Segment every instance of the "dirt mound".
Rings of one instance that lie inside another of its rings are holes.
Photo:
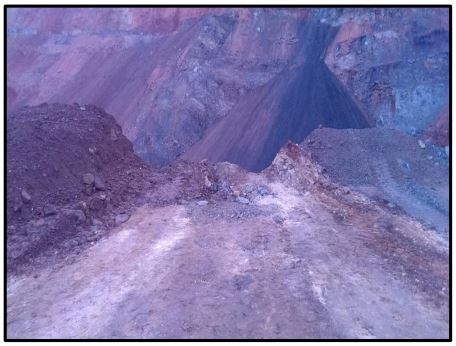
[[[213,165],[205,161],[194,163],[179,160],[171,166],[155,169],[146,165],[134,154],[131,142],[123,135],[121,129],[112,116],[95,106],[85,105],[44,104],[34,107],[26,107],[7,116],[7,175],[8,271],[21,272],[42,264],[57,263],[61,258],[76,254],[108,234],[115,227],[127,221],[133,210],[144,203],[157,207],[173,204],[184,204],[191,200],[227,199],[236,188],[227,183],[228,179],[223,169],[223,164]]]
[[[335,182],[353,187],[388,206],[392,209],[400,209],[423,221],[429,226],[447,234],[448,230],[449,196],[449,174],[448,157],[444,150],[407,135],[397,130],[382,128],[340,130],[325,128],[316,130],[303,141],[302,147],[309,152],[314,160],[321,165],[325,173]]]
[[[121,129],[112,116],[94,106],[88,106],[53,104],[43,104],[36,107],[26,107],[7,116],[7,209],[8,231],[8,256],[13,262],[17,259],[27,260],[44,251],[51,248],[55,249],[60,244],[81,234],[83,228],[94,223],[107,227],[115,221],[106,218],[113,212],[126,207],[132,197],[138,197],[147,181],[144,177],[149,172],[142,162],[133,152],[131,143],[123,136]],[[79,237],[75,242],[66,244],[69,248],[82,242]],[[93,241],[97,236],[93,234],[85,234]]]

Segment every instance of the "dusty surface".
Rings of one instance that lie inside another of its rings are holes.
[[[68,262],[37,269],[33,275],[10,275],[7,288],[7,330],[9,338],[448,338],[448,245],[446,239],[403,213],[396,213],[366,196],[335,184],[322,173],[323,168],[317,165],[295,145],[289,144],[278,155],[271,166],[261,174],[247,173],[231,164],[216,164],[206,176],[210,185],[229,186],[227,194],[214,193],[195,199],[185,200],[162,207],[146,204],[135,210],[128,221],[113,230],[111,234]],[[237,196],[244,196],[250,203],[242,204]]]
[[[427,226],[436,229],[442,236],[448,236],[449,228],[449,166],[448,155],[442,148],[436,147],[428,142],[421,142],[422,147],[417,139],[395,130],[377,128],[361,130],[352,129],[342,130],[325,129],[316,129],[303,143],[303,147],[311,152],[315,161],[320,164],[331,178],[340,183],[362,192],[390,208],[392,212],[402,211],[424,222]]]
[[[133,152],[132,144],[122,135],[122,130],[113,117],[95,106],[85,105],[44,104],[34,107],[26,107],[7,115],[7,247],[8,272],[33,272],[33,266],[52,263],[73,253],[77,255],[81,251],[109,233],[116,224],[116,217],[126,218],[131,211],[147,202],[157,206],[169,204],[185,198],[194,198],[211,192],[211,188],[204,185],[205,174],[209,174],[205,164],[188,165],[181,163],[158,170],[146,166]],[[83,181],[87,175],[92,175],[92,182]]]

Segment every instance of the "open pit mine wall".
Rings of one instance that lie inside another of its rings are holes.
[[[88,9],[34,9],[8,8],[7,13],[7,92],[8,112],[20,106],[52,102],[94,104],[113,114],[134,146],[135,151],[150,164],[160,166],[171,162],[210,134],[223,119],[234,119],[234,111],[251,104],[246,98],[258,94],[258,108],[270,102],[273,107],[261,116],[268,119],[260,129],[259,140],[254,141],[252,151],[262,142],[270,143],[265,156],[257,156],[243,166],[261,167],[269,160],[278,143],[286,137],[298,141],[323,119],[327,126],[339,127],[369,124],[392,127],[414,134],[425,132],[448,105],[448,9],[379,9],[231,8],[125,9],[108,8]],[[317,21],[329,36],[323,51],[319,40],[305,40],[302,29]],[[298,112],[297,108],[324,109],[323,114]],[[338,114],[356,108],[349,122]],[[343,108],[323,105],[335,101]],[[290,77],[288,82],[272,82]],[[429,138],[441,138],[438,134]]]
[[[184,154],[184,158],[197,161],[207,157],[212,162],[225,161],[235,163],[249,170],[260,171],[269,166],[279,150],[289,139],[299,143],[313,130],[320,126],[336,128],[360,128],[369,127],[370,123],[368,118],[359,108],[340,82],[326,66],[323,60],[325,50],[337,32],[336,28],[314,19],[303,21],[297,33],[297,38],[301,43],[287,65],[273,78],[264,85],[251,91],[234,106],[230,113],[210,129],[205,136]]]

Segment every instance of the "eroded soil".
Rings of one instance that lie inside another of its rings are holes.
[[[42,268],[33,275],[9,277],[7,293],[8,338],[448,338],[448,244],[444,238],[403,213],[395,214],[361,194],[325,181],[312,180],[313,169],[309,168],[300,184],[285,177],[294,169],[305,168],[305,159],[294,160],[293,150],[278,155],[267,178],[254,173],[245,174],[232,165],[225,165],[222,170],[233,191],[251,191],[250,186],[261,183],[268,187],[265,191],[245,193],[250,203],[243,204],[233,197],[208,199],[206,206],[195,199],[161,207],[146,204],[136,210],[127,222],[113,230],[110,236],[101,240],[68,263]]]
[[[270,339],[307,338],[418,338],[441,339],[449,337],[448,158],[443,151],[429,146],[422,149],[415,139],[387,129],[340,130],[322,129],[314,131],[303,145],[285,144],[268,168],[259,173],[247,172],[235,164],[180,161],[158,170],[143,165],[111,116],[94,106],[53,104],[25,108],[8,118],[7,269],[7,337],[11,339],[70,338],[178,338],[266,338]]]

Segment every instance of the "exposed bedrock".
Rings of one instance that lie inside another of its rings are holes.
[[[328,66],[356,99],[366,112],[372,116],[378,126],[395,128],[413,135],[421,134],[448,105],[449,71],[448,61],[449,51],[449,8],[419,8],[397,9],[381,8],[363,12],[358,9],[346,9],[342,11],[321,13],[322,20],[333,25],[341,26],[338,33],[326,52],[325,60]]]

